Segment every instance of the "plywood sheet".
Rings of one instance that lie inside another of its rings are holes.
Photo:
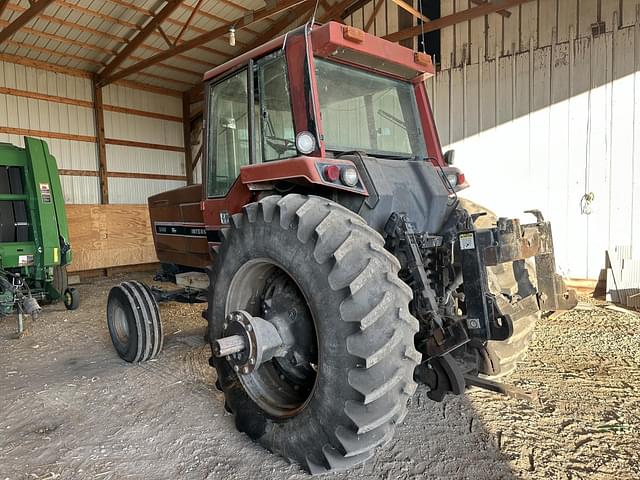
[[[68,218],[70,241],[73,251],[73,262],[68,271],[81,271],[157,262],[152,236],[148,210],[147,205],[67,205],[66,209]]]

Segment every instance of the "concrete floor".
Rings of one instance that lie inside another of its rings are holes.
[[[121,279],[103,279],[79,286],[83,303],[78,311],[67,312],[62,305],[47,307],[40,321],[29,325],[29,335],[16,340],[14,318],[0,318],[0,479],[213,479],[301,479],[309,477],[296,465],[291,465],[256,445],[234,428],[233,417],[224,412],[222,395],[213,386],[215,375],[207,362],[209,352],[202,339],[204,324],[200,317],[201,306],[170,304],[161,306],[166,338],[164,351],[156,361],[134,366],[120,360],[111,346],[105,320],[105,303],[109,288]],[[528,359],[507,382],[540,394],[540,405],[477,391],[436,404],[427,399],[425,389],[419,389],[412,401],[409,414],[389,445],[378,450],[373,460],[349,473],[321,478],[357,479],[496,478],[623,479],[640,478],[640,316],[608,310],[592,301],[581,310],[540,322]],[[128,277],[150,281],[148,274],[132,275]]]

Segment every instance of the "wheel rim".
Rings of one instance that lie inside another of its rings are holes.
[[[127,316],[125,311],[121,305],[118,304],[114,306],[112,317],[112,329],[117,339],[121,344],[125,345],[128,343],[130,334],[129,329],[129,325],[127,320]]]
[[[284,341],[286,354],[281,357],[276,357],[261,365],[251,373],[238,375],[245,391],[258,406],[269,415],[280,418],[295,416],[304,409],[313,395],[318,374],[318,347],[315,323],[307,301],[295,279],[280,265],[269,259],[254,259],[244,264],[236,273],[232,279],[227,296],[225,315],[237,310],[244,310],[254,316],[263,318],[274,325]]]

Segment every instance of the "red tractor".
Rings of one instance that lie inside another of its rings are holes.
[[[407,411],[407,402],[419,384],[425,384],[433,401],[440,401],[447,393],[462,394],[469,385],[500,386],[488,378],[508,373],[525,351],[539,312],[571,308],[576,302],[556,273],[550,225],[534,210],[535,222],[524,226],[516,219],[496,218],[456,195],[466,185],[462,173],[451,165],[451,153],[443,154],[423,81],[435,71],[429,57],[342,24],[307,25],[221,65],[205,75],[203,185],[189,186],[150,197],[149,206],[158,257],[168,271],[200,271],[208,273],[207,307],[208,335],[218,382],[238,428],[267,448],[315,473],[346,469],[369,459],[375,448],[388,442]],[[116,350],[126,361],[137,362],[155,357],[162,347],[162,331],[154,291],[137,282],[123,282],[109,293],[108,324]]]

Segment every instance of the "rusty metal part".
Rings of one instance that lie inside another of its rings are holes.
[[[540,402],[538,395],[534,393],[530,393],[516,387],[473,375],[465,374],[464,377],[467,387],[473,386],[521,400],[525,400],[538,405]]]
[[[545,221],[540,211],[536,210],[529,210],[536,218],[536,223],[521,225],[519,220],[513,219],[499,218],[495,228],[478,230],[471,232],[460,233],[461,251],[477,249],[482,251],[483,262],[485,266],[494,266],[502,263],[515,262],[535,256],[539,309],[548,311],[572,309],[578,302],[574,291],[567,290],[563,280],[556,272],[556,268],[552,232],[550,223]]]

